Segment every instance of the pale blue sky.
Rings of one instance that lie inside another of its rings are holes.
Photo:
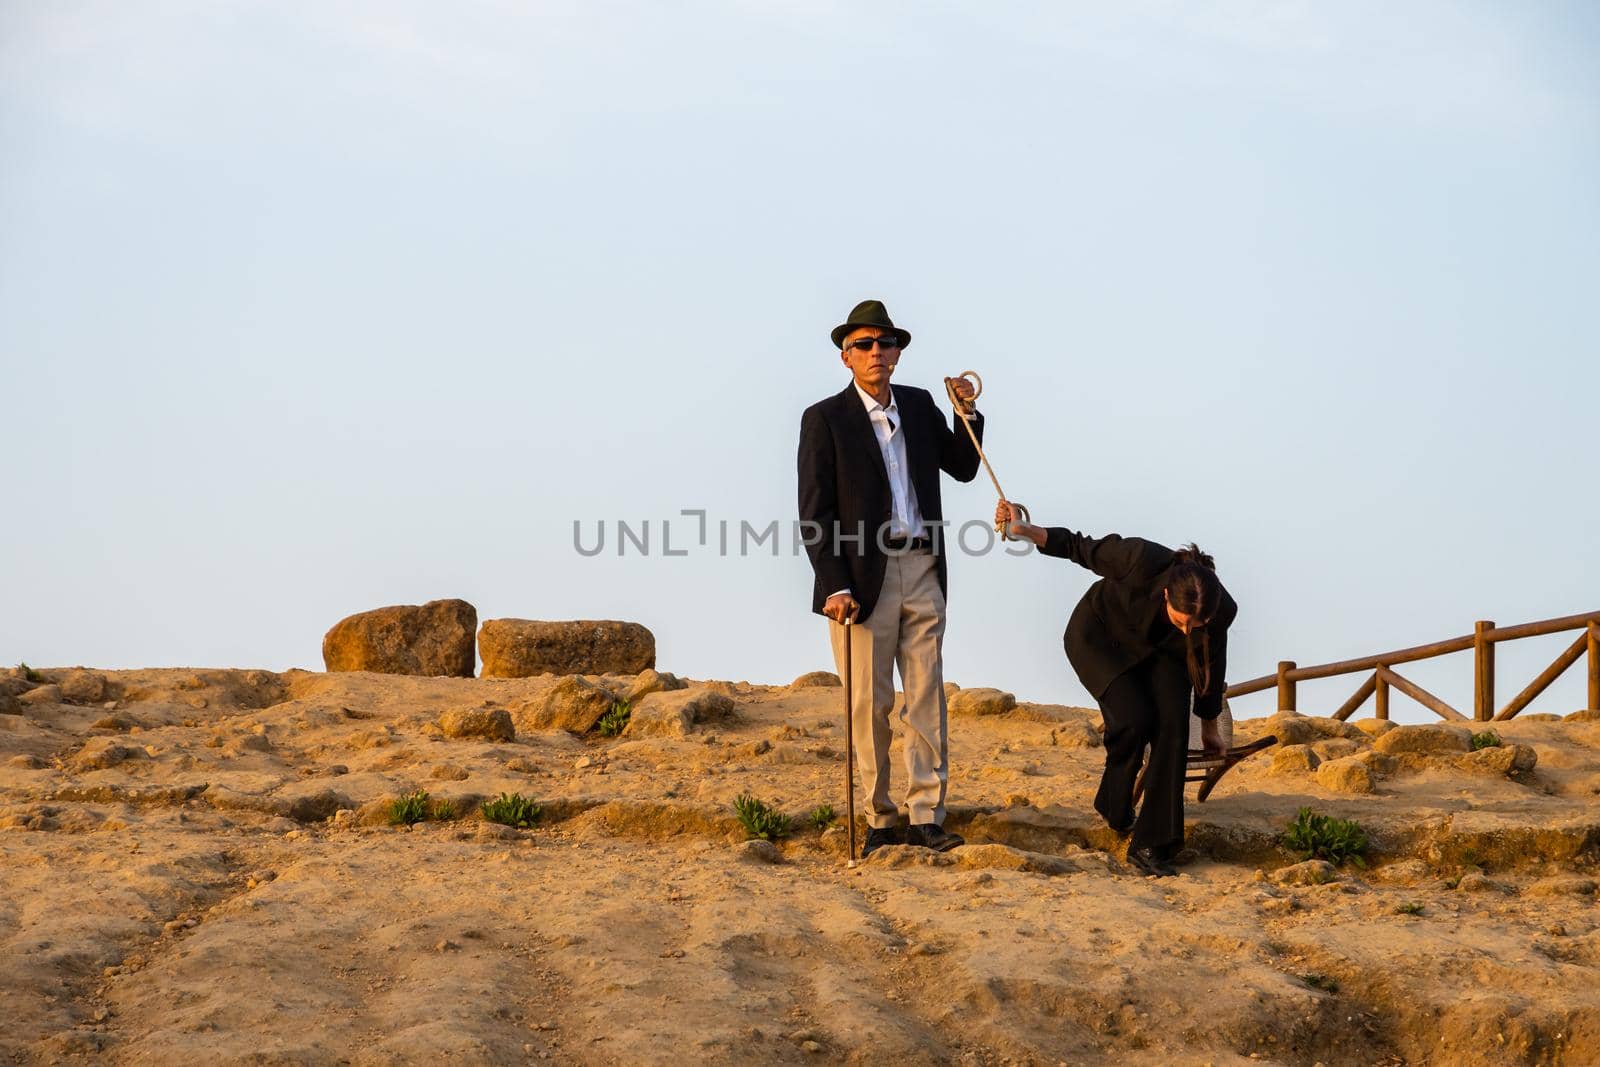
[[[792,520],[799,411],[846,381],[826,333],[859,298],[879,297],[916,336],[896,380],[928,387],[969,366],[984,374],[991,455],[1008,489],[1046,523],[1203,544],[1240,602],[1231,678],[1455,635],[1482,617],[1509,623],[1600,608],[1600,512],[1594,464],[1600,281],[1600,8],[1584,3],[857,4],[821,3],[0,3],[0,367],[5,385],[0,658],[46,664],[320,666],[320,635],[345,613],[459,595],[488,617],[637,619],[655,630],[663,670],[771,682],[831,664],[801,557],[578,557],[572,521],[660,519],[704,507],[713,519]],[[1057,560],[993,557],[954,560],[946,676],[1040,700],[1083,701],[1058,636],[1089,575]],[[1562,647],[1552,639],[1502,649],[1502,701]],[[1462,656],[1409,672],[1448,699],[1468,702],[1471,661]],[[945,489],[948,516],[987,518],[994,494],[984,481]],[[1572,711],[1583,697],[1575,671],[1536,710]],[[1354,680],[1304,687],[1304,708],[1338,704]]]

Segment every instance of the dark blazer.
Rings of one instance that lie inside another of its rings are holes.
[[[799,514],[803,533],[815,576],[811,610],[820,614],[828,595],[848,587],[860,606],[857,622],[868,619],[882,585],[886,556],[878,546],[878,534],[891,519],[892,497],[881,451],[868,415],[852,380],[842,391],[807,408],[802,416],[797,465]],[[947,594],[947,573],[942,528],[932,525],[942,520],[939,471],[944,471],[963,483],[974,479],[981,460],[965,430],[948,424],[928,391],[913,386],[890,386],[902,420],[910,478],[921,514],[933,538],[939,587]],[[983,422],[980,414],[974,418],[974,430],[981,439]]]
[[[1140,538],[1111,535],[1098,539],[1060,527],[1048,529],[1043,554],[1071,560],[1101,576],[1084,595],[1071,615],[1063,640],[1067,656],[1087,689],[1098,700],[1116,678],[1163,648],[1181,651],[1183,638],[1166,614],[1163,592],[1175,555],[1172,549]],[[1196,693],[1195,714],[1208,721],[1220,715],[1226,669],[1227,632],[1237,614],[1237,604],[1223,588],[1221,605],[1207,627],[1211,686],[1206,693]]]

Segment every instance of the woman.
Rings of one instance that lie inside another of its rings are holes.
[[[1106,767],[1095,799],[1095,808],[1118,833],[1132,832],[1128,860],[1149,876],[1175,875],[1171,862],[1183,842],[1184,790],[1191,710],[1201,719],[1205,750],[1220,753],[1225,747],[1216,724],[1225,685],[1227,631],[1238,607],[1217,578],[1212,558],[1193,545],[1175,551],[1150,541],[1112,534],[1098,539],[1063,528],[1043,528],[1023,522],[1014,507],[1004,500],[997,505],[996,524],[1008,523],[1011,536],[1031,541],[1046,555],[1068,559],[1100,575],[1073,611],[1063,638],[1067,658],[1101,708],[1105,726]],[[1151,752],[1142,805],[1136,818],[1131,795],[1148,745]]]

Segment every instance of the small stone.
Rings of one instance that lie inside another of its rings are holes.
[[[1328,861],[1317,859],[1311,859],[1272,872],[1269,877],[1273,884],[1295,886],[1322,885],[1338,880],[1339,874],[1336,868]]]
[[[461,781],[467,779],[470,775],[466,769],[458,765],[446,763],[434,766],[430,772],[430,777],[438,780]]]
[[[742,842],[735,846],[734,850],[738,858],[745,861],[772,864],[780,863],[782,859],[779,849],[773,842],[760,839],[755,839]]]
[[[441,715],[437,725],[445,737],[455,739],[479,738],[497,741],[511,741],[515,739],[515,727],[510,713],[504,709],[482,708],[450,710]]]
[[[1371,794],[1375,789],[1371,770],[1362,760],[1347,756],[1323,763],[1315,769],[1318,784],[1331,791],[1350,794]]]
[[[578,758],[574,763],[574,768],[580,770],[589,768],[595,765],[595,760],[591,757],[586,755]]]
[[[445,939],[435,943],[434,950],[439,953],[453,952],[460,950],[460,946],[456,941]]]
[[[821,1053],[824,1049],[823,1045],[813,1039],[802,1042],[801,1047],[805,1052],[813,1054]]]

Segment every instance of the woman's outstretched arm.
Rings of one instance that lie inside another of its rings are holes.
[[[1132,574],[1144,563],[1152,548],[1158,547],[1140,538],[1124,538],[1114,533],[1098,539],[1063,527],[1040,527],[1021,521],[1018,513],[1008,501],[1002,500],[997,504],[996,523],[1008,523],[1011,535],[1033,542],[1045,555],[1071,560],[1105,578],[1122,579]]]

